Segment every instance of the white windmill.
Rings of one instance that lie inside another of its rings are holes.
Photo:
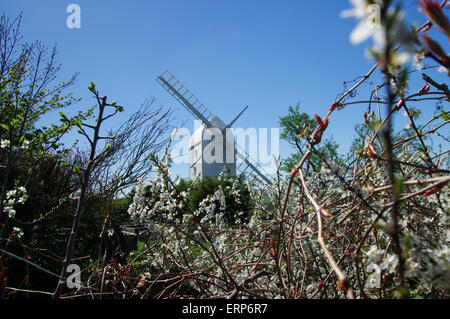
[[[201,121],[202,126],[195,131],[189,143],[189,151],[190,167],[189,174],[191,179],[208,177],[216,177],[223,171],[231,176],[235,176],[237,170],[247,176],[254,173],[264,182],[268,184],[272,184],[270,177],[257,162],[250,158],[247,152],[236,144],[230,128],[248,107],[246,107],[227,125],[218,117],[213,115],[193,94],[168,71],[166,71],[156,79],[177,101],[193,114],[194,117]]]

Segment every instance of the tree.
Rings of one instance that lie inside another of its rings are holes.
[[[152,170],[151,154],[155,154],[161,151],[169,142],[171,136],[167,133],[173,131],[173,113],[170,108],[165,109],[161,106],[155,107],[155,99],[150,100],[145,100],[136,112],[132,114],[114,130],[110,130],[102,140],[105,141],[105,151],[95,164],[92,173],[92,188],[94,192],[100,192],[111,197],[117,196],[119,194],[125,195],[139,180],[149,175]]]
[[[93,94],[98,104],[98,112],[93,125],[83,122],[77,122],[77,125],[81,134],[85,136],[88,141],[90,146],[89,157],[85,167],[81,169],[81,181],[79,197],[78,197],[76,210],[74,214],[72,226],[69,238],[67,242],[67,246],[64,260],[62,264],[60,279],[52,298],[59,298],[66,280],[67,270],[68,265],[71,263],[74,253],[74,247],[78,229],[80,224],[82,213],[87,200],[89,186],[91,182],[91,174],[97,162],[109,152],[108,143],[103,151],[97,153],[97,145],[102,138],[100,134],[101,127],[104,121],[123,111],[123,107],[116,105],[116,102],[107,103],[107,96],[101,96],[95,88],[94,82],[90,84],[89,89]],[[90,136],[84,128],[92,130],[92,136]]]
[[[104,256],[104,251],[112,251],[124,240],[119,226],[129,218],[126,214],[128,198],[117,198],[141,178],[149,174],[152,169],[150,155],[159,152],[169,139],[173,119],[171,110],[154,106],[154,100],[145,101],[137,111],[115,129],[105,133],[101,127],[101,123],[125,109],[99,95],[92,82],[90,89],[97,102],[96,106],[79,112],[74,116],[67,116],[65,110],[79,100],[64,92],[76,81],[77,73],[69,81],[54,85],[61,67],[56,61],[56,48],[49,50],[38,41],[32,44],[24,43],[20,33],[21,15],[11,21],[4,14],[0,19],[0,180],[1,184],[0,231],[0,273],[9,277],[8,286],[47,291],[55,286],[48,276],[59,278],[64,283],[66,265],[75,257],[80,257],[84,265],[97,255]],[[61,138],[73,129],[86,138],[90,149],[85,149],[75,143],[71,146],[62,143]],[[46,126],[41,125],[48,113],[55,110],[60,112],[60,121]],[[114,239],[102,235],[114,231]],[[60,295],[61,284],[54,295]],[[62,275],[57,275],[58,269]]]
[[[38,228],[43,220],[52,215],[58,215],[58,210],[66,208],[63,200],[77,189],[72,173],[60,167],[62,160],[69,148],[62,147],[61,138],[73,128],[73,123],[85,115],[81,112],[64,123],[53,124],[48,127],[42,126],[39,121],[52,111],[63,110],[78,101],[69,93],[64,93],[76,80],[77,74],[73,75],[68,81],[55,83],[61,67],[56,60],[56,47],[49,49],[38,41],[31,43],[24,42],[20,30],[22,15],[11,20],[3,14],[0,18],[0,136],[1,143],[0,154],[0,174],[1,182],[0,205],[0,247],[3,251],[0,256],[0,270],[7,262],[10,269],[19,269],[10,278],[21,276],[27,280],[19,279],[28,286],[30,271],[20,273],[20,268],[10,260],[6,261],[5,250],[7,249],[17,254],[25,252],[27,258],[31,259],[33,254],[40,250],[34,244],[43,240],[48,235],[44,228]],[[39,269],[43,273],[44,267],[34,264],[34,269]],[[40,248],[42,252],[52,246],[48,245]],[[34,261],[40,263],[41,259],[35,255]],[[15,238],[12,242],[6,238]],[[27,270],[30,264],[26,263]]]
[[[35,174],[41,163],[47,161],[51,158],[60,156],[67,151],[61,148],[60,139],[71,129],[73,121],[83,116],[81,112],[69,121],[57,125],[53,124],[49,127],[37,127],[38,121],[46,114],[51,111],[68,107],[77,101],[70,93],[64,96],[64,91],[76,81],[77,73],[68,81],[54,85],[60,67],[55,60],[57,52],[55,46],[50,50],[37,41],[31,44],[24,43],[20,33],[21,15],[11,21],[3,14],[0,20],[0,99],[1,103],[0,116],[0,138],[2,142],[2,148],[0,152],[1,170],[0,221],[1,226],[0,237],[4,234],[11,218],[4,211],[6,207],[6,196],[7,191],[17,187],[26,187]],[[26,172],[15,176],[15,180],[11,178],[11,171],[17,168],[28,159],[33,159],[33,164],[26,168]]]
[[[55,59],[57,52],[54,46],[51,51],[39,42],[30,44],[22,42],[22,37],[20,33],[21,15],[11,21],[4,14],[0,19],[0,100],[2,106],[0,110],[0,137],[3,147],[0,156],[2,163],[2,175],[0,203],[0,213],[4,211],[6,193],[13,184],[25,186],[42,160],[56,154],[63,154],[59,142],[62,136],[72,128],[69,122],[49,127],[36,127],[36,123],[46,114],[53,110],[62,109],[71,105],[76,101],[71,94],[64,95],[64,91],[76,81],[76,73],[68,82],[63,82],[52,87],[60,68]],[[20,180],[11,181],[9,174],[11,169],[21,157],[20,153],[34,156],[34,165],[30,167],[26,175]],[[0,216],[0,220],[3,226],[0,232],[0,238],[9,220],[9,216]],[[80,113],[77,117],[83,116]]]
[[[295,107],[289,106],[288,114],[279,118],[279,123],[282,129],[281,138],[285,140],[295,148],[295,152],[281,162],[281,169],[289,173],[297,164],[299,160],[308,147],[308,143],[307,139],[317,126],[317,122],[309,117],[306,113],[299,111],[300,105],[298,103]],[[331,137],[321,142],[320,146],[315,146],[315,152],[311,155],[310,164],[313,170],[316,171],[320,170],[321,166],[322,158],[327,158],[333,161],[339,162],[340,158],[337,151],[338,145]]]

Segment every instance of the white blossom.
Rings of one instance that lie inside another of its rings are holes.
[[[20,229],[22,228],[14,227],[13,226],[13,231],[18,238],[21,238],[23,235],[24,234],[22,230]]]
[[[360,20],[358,24],[355,28],[350,35],[350,40],[352,44],[359,44],[371,37],[374,41],[377,46],[381,47],[385,47],[385,32],[383,28],[377,23],[371,20],[377,12],[374,12],[376,4],[370,4],[365,0],[349,0],[354,7],[355,8],[351,9],[345,10],[341,12],[341,18],[345,18],[354,17]]]
[[[10,141],[8,140],[0,140],[0,148],[8,148],[10,145]]]
[[[376,262],[381,262],[383,258],[384,253],[385,252],[377,247],[378,246],[372,245],[367,252],[365,252],[369,260]]]
[[[7,206],[4,208],[4,212],[6,212],[8,214],[9,218],[14,218],[16,214],[15,208],[14,210],[11,206]]]

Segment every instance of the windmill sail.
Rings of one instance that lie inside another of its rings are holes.
[[[270,176],[256,161],[252,159],[248,153],[246,151],[236,144],[235,147],[235,153],[237,157],[239,157],[242,162],[237,168],[246,176],[248,177],[253,172],[257,174],[263,181],[269,185],[272,185],[273,181],[272,181],[266,176]],[[250,169],[249,173],[247,170]]]
[[[209,120],[214,116],[192,93],[172,75],[169,71],[165,71],[162,75],[158,76],[156,80],[173,96],[177,99],[180,104],[181,104],[206,126],[205,127],[209,128],[213,127]]]

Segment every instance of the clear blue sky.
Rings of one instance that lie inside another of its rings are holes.
[[[57,0],[2,0],[2,9],[10,18],[23,11],[22,33],[27,41],[40,40],[50,46],[57,43],[59,53],[58,60],[62,65],[61,81],[76,72],[80,72],[78,82],[71,88],[75,95],[85,100],[77,107],[84,107],[92,104],[87,88],[93,80],[102,93],[116,100],[130,112],[136,109],[145,98],[156,97],[162,105],[178,107],[177,118],[181,121],[188,120],[185,127],[193,129],[192,116],[157,84],[154,78],[167,69],[183,82],[211,111],[228,123],[246,104],[248,109],[235,125],[245,129],[249,127],[278,128],[278,118],[286,114],[289,106],[301,103],[303,111],[313,116],[314,112],[324,116],[330,104],[343,89],[342,83],[367,72],[373,63],[364,56],[365,43],[356,47],[349,42],[349,34],[356,24],[355,19],[341,19],[339,15],[342,10],[350,8],[350,3],[345,0],[312,1],[288,0],[283,1],[267,0],[141,0],[73,0],[69,1]],[[355,105],[333,114],[328,131],[340,143],[342,152],[347,150],[353,137],[353,124],[363,121],[363,105]],[[81,8],[82,29],[69,29],[66,25],[66,6],[76,2]],[[425,21],[414,9],[410,9],[409,20]],[[288,155],[291,150],[283,141],[279,146],[282,157]],[[361,93],[377,84],[373,83],[361,91],[360,98],[368,98]],[[179,168],[180,174],[187,175],[187,166]]]

